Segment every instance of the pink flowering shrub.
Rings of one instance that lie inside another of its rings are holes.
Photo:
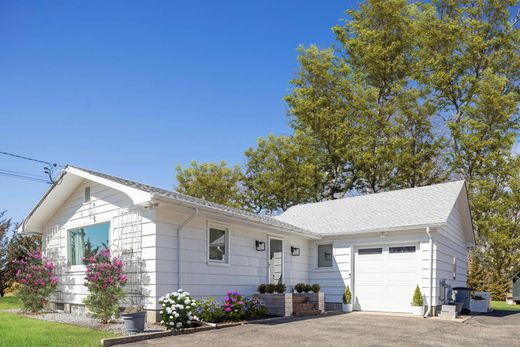
[[[90,292],[83,302],[96,318],[100,319],[102,323],[107,323],[112,317],[119,315],[119,301],[124,297],[125,293],[123,287],[127,280],[127,276],[123,272],[123,263],[118,257],[112,257],[108,249],[102,249],[98,254],[82,259],[87,268],[86,270],[85,285]]]
[[[24,309],[29,311],[36,312],[41,311],[48,302],[48,298],[52,291],[56,288],[59,281],[53,274],[54,264],[41,256],[39,253],[31,253],[26,258],[19,260],[14,260],[13,263],[17,266],[16,279],[19,285],[18,296],[22,302]]]
[[[226,320],[231,321],[239,321],[244,315],[244,301],[242,297],[238,292],[234,292],[228,291],[224,301],[223,309]]]

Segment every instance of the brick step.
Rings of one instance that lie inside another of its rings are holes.
[[[315,305],[312,303],[300,303],[294,304],[293,302],[293,312],[295,312],[311,310],[315,309]]]
[[[293,294],[293,304],[307,303],[309,300],[309,298],[308,297],[300,296],[294,296]]]
[[[322,312],[319,310],[313,309],[311,310],[307,310],[295,312],[293,312],[294,317],[295,316],[299,316],[314,315],[318,315]]]

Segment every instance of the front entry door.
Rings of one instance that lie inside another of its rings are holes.
[[[283,283],[283,241],[279,239],[273,238],[269,238],[269,283],[276,284]]]

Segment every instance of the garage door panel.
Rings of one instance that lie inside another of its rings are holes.
[[[419,280],[420,268],[418,246],[415,252],[410,252],[410,244],[401,247],[408,247],[408,252],[400,253],[389,253],[390,246],[382,247],[382,252],[378,254],[360,254],[356,249],[355,256],[355,270],[354,274],[355,288],[355,309],[371,311],[404,312],[411,312],[410,302],[415,288]]]

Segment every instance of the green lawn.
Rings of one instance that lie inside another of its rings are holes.
[[[491,306],[493,309],[498,310],[505,310],[516,311],[520,311],[520,305],[509,305],[505,303],[507,302],[501,301],[492,301]]]
[[[29,318],[12,313],[0,312],[0,346],[19,347],[35,347],[54,346],[59,347],[72,346],[76,347],[85,346],[100,346],[100,341],[102,338],[113,337],[117,335],[102,331],[65,324],[45,321],[33,318]],[[0,299],[0,309],[16,308],[19,304],[16,297],[5,297]]]

